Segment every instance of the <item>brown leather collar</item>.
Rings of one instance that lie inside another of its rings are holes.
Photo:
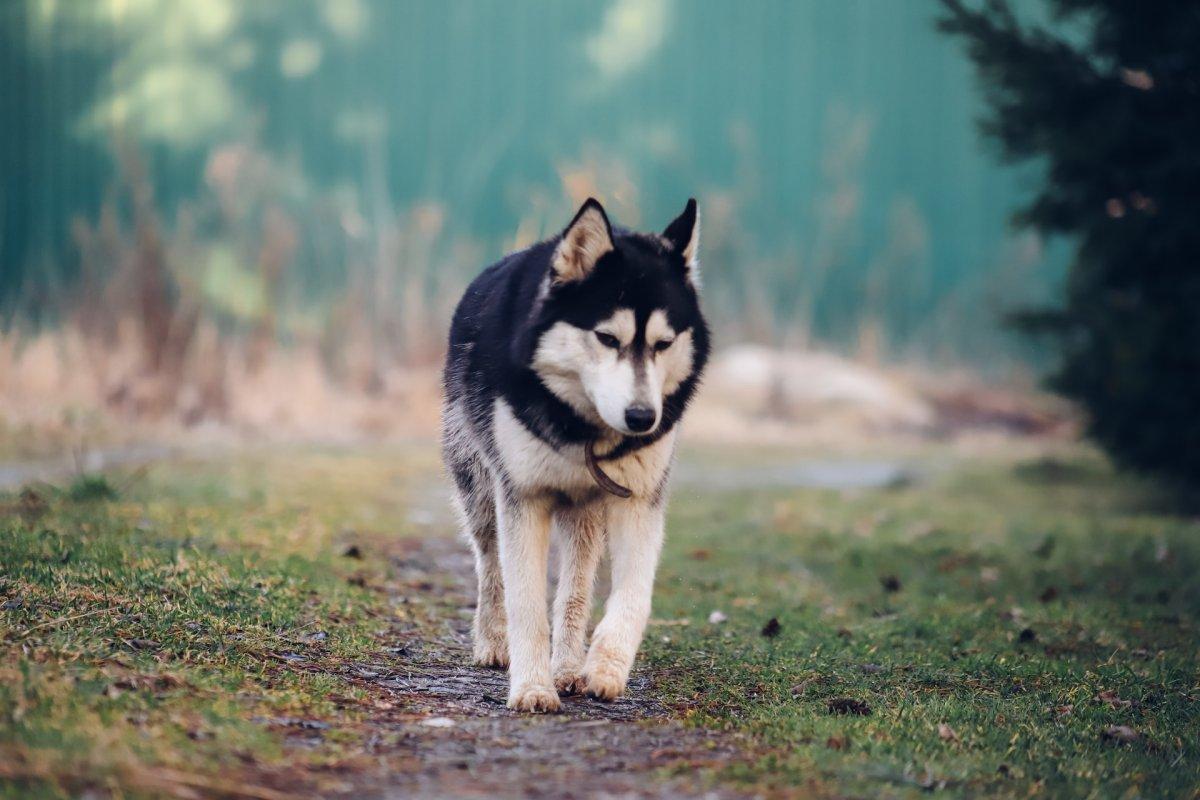
[[[620,498],[628,498],[632,496],[632,490],[617,483],[612,479],[600,468],[595,452],[595,441],[589,441],[585,447],[585,462],[589,472],[597,484],[606,491]]]

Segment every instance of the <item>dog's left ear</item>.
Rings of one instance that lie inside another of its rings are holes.
[[[663,234],[664,238],[676,252],[681,253],[687,272],[688,280],[698,283],[698,252],[700,225],[696,200],[692,197],[687,203],[683,212],[667,226]]]
[[[553,280],[556,285],[581,281],[590,274],[599,259],[614,249],[611,226],[602,205],[595,198],[589,198],[579,210],[572,221],[564,231],[552,257]]]

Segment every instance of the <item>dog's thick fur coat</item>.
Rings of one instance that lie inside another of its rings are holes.
[[[608,701],[623,693],[650,611],[652,585],[663,538],[668,478],[675,451],[677,425],[696,388],[709,352],[709,332],[699,308],[697,250],[699,225],[695,201],[659,236],[614,230],[598,201],[588,200],[560,236],[511,255],[486,269],[468,288],[454,315],[444,378],[443,453],[454,482],[462,524],[476,556],[478,599],[474,623],[474,658],[479,664],[510,667],[509,707],[527,712],[559,709],[559,695],[580,691]],[[603,618],[587,646],[594,576],[607,542],[612,564],[612,587]],[[547,560],[552,530],[557,539],[560,560],[552,629],[547,617]],[[591,446],[604,473],[631,495],[619,498],[588,470],[585,455]]]

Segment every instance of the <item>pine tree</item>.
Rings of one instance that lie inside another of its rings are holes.
[[[986,0],[980,5],[944,0],[939,29],[964,40],[983,84],[989,112],[980,124],[1008,160],[1043,166],[1045,176],[1034,199],[1016,214],[1016,223],[1048,235],[1067,235],[1076,245],[1061,307],[1020,311],[1012,321],[1024,331],[1052,336],[1061,358],[1049,386],[1080,403],[1089,414],[1088,431],[1121,465],[1171,479],[1192,490],[1200,489],[1200,3],[1189,0],[1046,0],[1055,31],[1026,22],[1007,0]]]

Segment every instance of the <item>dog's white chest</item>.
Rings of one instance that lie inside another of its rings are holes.
[[[494,410],[494,436],[502,467],[509,478],[517,487],[526,491],[559,491],[573,494],[590,492],[596,488],[596,483],[586,468],[582,446],[574,446],[560,450],[552,447],[528,431],[503,399],[496,399]],[[603,469],[614,481],[630,489],[635,496],[648,497],[659,491],[673,456],[676,432],[672,430],[655,443],[615,460],[602,462]]]

